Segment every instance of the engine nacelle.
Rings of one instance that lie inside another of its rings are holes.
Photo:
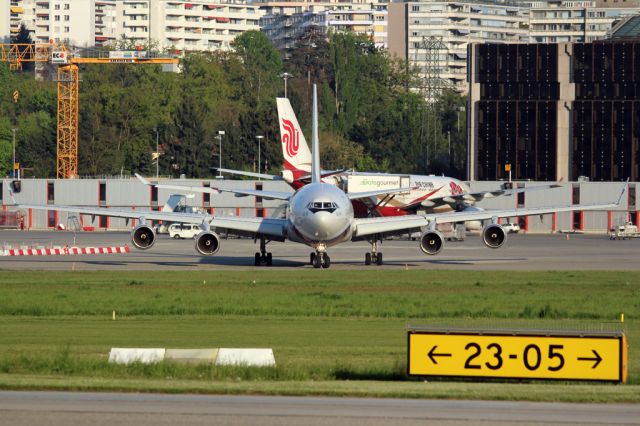
[[[485,226],[482,232],[482,239],[484,243],[487,247],[495,249],[501,247],[505,242],[507,238],[506,232],[504,230],[500,225],[494,224]]]
[[[154,244],[156,239],[156,235],[153,229],[146,225],[137,225],[132,231],[131,236],[132,242],[135,247],[139,249],[144,250],[151,248]]]
[[[425,231],[420,238],[420,249],[426,254],[431,255],[435,255],[439,253],[442,249],[444,245],[444,239],[442,234],[438,231]]]
[[[219,251],[220,245],[220,240],[219,236],[215,233],[210,231],[204,231],[196,236],[195,241],[195,247],[198,252],[203,255],[209,256],[213,255]]]

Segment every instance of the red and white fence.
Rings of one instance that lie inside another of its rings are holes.
[[[94,247],[72,247],[66,246],[64,247],[42,248],[10,249],[0,249],[0,256],[47,256],[70,255],[95,255],[118,254],[126,254],[130,252],[130,248],[126,246]]]

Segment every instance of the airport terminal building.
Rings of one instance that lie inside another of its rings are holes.
[[[27,179],[21,180],[15,197],[18,203],[50,205],[75,205],[89,207],[120,208],[131,208],[141,212],[162,209],[166,201],[175,191],[146,186],[136,179],[78,179],[72,180],[40,179]],[[518,219],[522,229],[528,232],[544,233],[581,231],[604,233],[613,226],[622,224],[628,220],[640,224],[640,206],[636,198],[636,182],[628,183],[628,189],[619,207],[609,211],[577,211],[522,218],[511,218],[511,223]],[[10,189],[16,186],[12,180],[3,180],[0,184],[0,227],[19,228],[21,223],[25,229],[57,229],[61,224],[67,229],[102,230],[128,230],[135,226],[137,221],[103,216],[78,215],[71,213],[26,209],[18,211],[13,206]],[[558,189],[534,191],[506,197],[499,197],[482,201],[477,205],[485,209],[542,207],[547,206],[615,202],[624,184],[619,182],[568,182]],[[230,193],[212,194],[197,193],[183,199],[185,205],[220,216],[269,217],[283,217],[286,213],[285,204],[278,200],[264,200],[257,197],[237,197]],[[291,191],[290,187],[281,181],[189,180],[163,180],[163,183],[180,185],[229,188],[260,189],[275,191]],[[505,182],[487,181],[471,182],[471,191],[496,190]],[[541,182],[512,182],[515,187],[534,186]]]

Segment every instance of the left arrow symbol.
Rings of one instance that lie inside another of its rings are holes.
[[[595,356],[596,357],[591,358],[583,357],[578,357],[577,360],[582,361],[595,361],[595,363],[592,367],[592,369],[595,369],[599,364],[602,360],[602,357],[598,354],[596,350],[592,350],[592,351]]]
[[[448,353],[436,353],[435,350],[437,349],[437,345],[436,345],[429,351],[428,355],[429,359],[435,364],[437,364],[435,357],[451,357],[452,355]]]

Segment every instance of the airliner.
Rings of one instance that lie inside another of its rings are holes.
[[[293,194],[272,191],[206,188],[212,191],[226,191],[241,196],[257,196],[288,201],[286,218],[218,217],[205,213],[140,211],[126,209],[48,205],[15,204],[19,208],[28,208],[137,219],[139,223],[131,232],[132,243],[136,248],[144,250],[151,248],[156,240],[156,233],[147,223],[147,219],[199,224],[201,231],[195,238],[195,250],[202,255],[215,255],[221,248],[220,232],[241,235],[249,235],[260,242],[260,251],[255,253],[255,265],[272,265],[272,254],[265,248],[270,241],[291,241],[311,247],[310,262],[314,268],[329,268],[331,261],[327,249],[339,244],[359,240],[379,240],[389,235],[418,231],[424,228],[418,241],[418,246],[425,254],[432,255],[438,254],[444,246],[444,238],[436,228],[436,224],[473,220],[490,220],[480,234],[485,245],[491,248],[499,248],[506,242],[506,234],[498,222],[499,218],[521,215],[537,215],[575,210],[608,209],[618,206],[627,184],[623,188],[617,203],[601,204],[589,204],[551,207],[462,212],[452,212],[382,217],[355,218],[352,200],[381,195],[405,192],[408,188],[392,190],[347,193],[335,185],[322,181],[319,154],[317,99],[316,88],[314,84],[313,96],[311,182],[297,189]],[[382,253],[378,253],[376,264],[382,265]],[[371,253],[365,253],[365,263],[371,262]]]
[[[322,171],[322,180],[347,190],[349,176],[360,176],[369,180],[373,186],[398,187],[399,178],[409,176],[409,181],[404,183],[411,190],[391,195],[384,194],[374,197],[355,200],[353,204],[356,217],[385,216],[396,216],[414,214],[420,211],[427,213],[447,212],[452,210],[469,212],[480,210],[475,203],[484,199],[511,195],[522,192],[554,188],[561,186],[557,183],[517,189],[500,189],[472,192],[469,186],[464,182],[451,177],[430,175],[406,175],[383,173],[358,172],[346,170]],[[222,172],[271,180],[285,180],[293,189],[297,189],[309,182],[312,155],[296,116],[291,106],[288,98],[277,98],[277,104],[283,161],[282,176],[260,173],[256,173],[227,169],[216,169]]]

